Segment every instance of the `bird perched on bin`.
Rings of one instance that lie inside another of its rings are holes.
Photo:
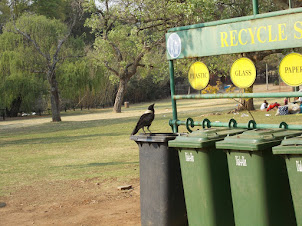
[[[150,126],[153,121],[155,116],[154,112],[154,104],[153,104],[149,106],[147,111],[142,115],[138,121],[136,126],[133,131],[131,135],[135,135],[140,129],[143,129],[144,133],[145,133],[144,127],[147,127],[148,130],[151,134],[151,131],[149,129]]]

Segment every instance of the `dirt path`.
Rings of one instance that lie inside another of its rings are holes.
[[[107,181],[99,182],[95,179],[93,180],[48,183],[47,182],[31,186],[23,187],[4,199],[0,197],[1,202],[5,202],[7,206],[0,209],[0,214],[1,218],[0,223],[1,226],[28,225],[104,225],[140,225],[139,188],[139,180],[131,181],[133,189],[124,191],[118,190],[114,182],[110,181],[111,187],[106,187]]]

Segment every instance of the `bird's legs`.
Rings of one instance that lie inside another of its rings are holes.
[[[149,134],[153,133],[149,130],[149,125],[147,128],[147,130],[151,133]]]
[[[142,127],[144,134],[146,134],[145,129],[144,131],[144,127]]]

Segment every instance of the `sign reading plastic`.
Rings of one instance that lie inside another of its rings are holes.
[[[208,85],[210,77],[209,75],[209,71],[207,67],[204,63],[200,62],[195,62],[195,63],[191,65],[189,71],[188,76],[189,82],[192,87],[197,90],[200,90],[204,88]]]
[[[302,55],[297,53],[291,53],[284,57],[279,66],[279,72],[280,76],[285,83],[290,86],[298,86],[302,85]]]
[[[230,75],[231,75],[231,79],[234,85],[240,88],[247,88],[251,86],[254,82],[256,78],[256,70],[255,66],[251,60],[247,58],[240,58],[234,62],[231,68]]]

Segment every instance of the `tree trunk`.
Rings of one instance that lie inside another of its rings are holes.
[[[56,77],[55,72],[49,72],[53,75],[49,76],[49,80],[51,91],[50,89],[51,101],[52,121],[55,122],[59,122],[61,121],[60,110],[60,102],[59,93],[58,84],[56,80]]]
[[[253,100],[253,98],[244,98],[246,99],[242,99],[241,101],[242,107],[238,110],[255,110]],[[253,93],[253,86],[250,87],[243,90],[245,91],[243,92],[248,93]]]
[[[128,80],[126,79],[122,79],[121,77],[119,84],[118,92],[117,92],[114,105],[114,109],[113,109],[115,113],[121,113],[121,109],[123,98],[125,93],[126,87]]]

